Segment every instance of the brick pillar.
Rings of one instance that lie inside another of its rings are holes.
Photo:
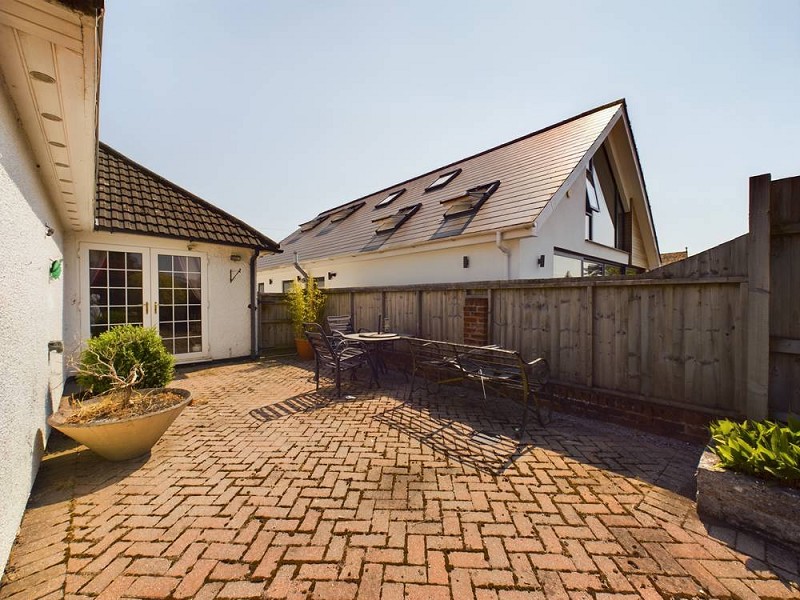
[[[464,311],[464,344],[481,346],[488,344],[488,298],[483,297],[467,296],[465,300]]]

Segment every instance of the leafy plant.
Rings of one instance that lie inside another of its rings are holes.
[[[303,331],[302,324],[308,322],[321,323],[325,304],[325,297],[313,277],[309,275],[303,284],[297,281],[293,281],[292,286],[286,294],[289,312],[296,340],[303,338]]]
[[[174,373],[174,357],[168,352],[155,329],[131,325],[119,325],[88,341],[86,349],[82,352],[77,371],[77,380],[80,385],[95,394],[101,394],[111,391],[128,391],[127,398],[133,389],[163,387],[172,380]]]
[[[739,423],[726,419],[714,422],[710,426],[713,443],[712,448],[719,458],[721,466],[767,479],[774,479],[791,486],[800,487],[800,421],[791,417],[786,425],[770,421],[747,421]]]

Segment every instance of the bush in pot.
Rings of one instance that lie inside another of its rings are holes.
[[[304,335],[303,328],[303,323],[312,322],[321,324],[325,306],[325,298],[324,294],[313,277],[309,275],[304,282],[294,281],[286,294],[287,304],[299,356],[307,360],[314,359],[313,351]]]
[[[78,381],[92,396],[86,401],[78,401],[52,415],[48,421],[52,426],[109,460],[122,460],[146,453],[153,446],[191,399],[189,391],[163,387],[171,381],[174,373],[174,358],[167,352],[156,330],[123,324],[89,340],[76,368]]]

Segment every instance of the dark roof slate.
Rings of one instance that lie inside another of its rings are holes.
[[[165,237],[280,252],[279,245],[250,226],[133,161],[101,142],[99,148],[95,213],[95,229]]]

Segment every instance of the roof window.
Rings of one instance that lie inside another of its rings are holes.
[[[361,202],[356,204],[350,205],[330,214],[330,220],[331,224],[338,223],[346,219],[360,208],[365,204],[365,202]]]
[[[315,228],[327,219],[327,215],[322,216],[318,216],[314,219],[310,221],[300,224],[300,231],[304,233],[312,230]]]
[[[441,201],[441,204],[448,206],[443,216],[447,218],[472,214],[478,211],[482,205],[496,190],[500,184],[499,180],[494,182],[475,187],[466,191],[465,195]]]
[[[444,187],[449,183],[457,176],[461,173],[462,169],[461,168],[439,175],[437,179],[428,186],[425,190],[426,192],[433,191],[440,189]]]
[[[377,234],[382,234],[392,232],[396,230],[414,214],[418,211],[422,204],[416,204],[402,208],[392,215],[387,216],[372,220],[377,225],[375,232]]]
[[[375,209],[382,208],[389,205],[407,190],[403,188],[399,190],[394,192],[393,192],[380,202],[374,207]]]

